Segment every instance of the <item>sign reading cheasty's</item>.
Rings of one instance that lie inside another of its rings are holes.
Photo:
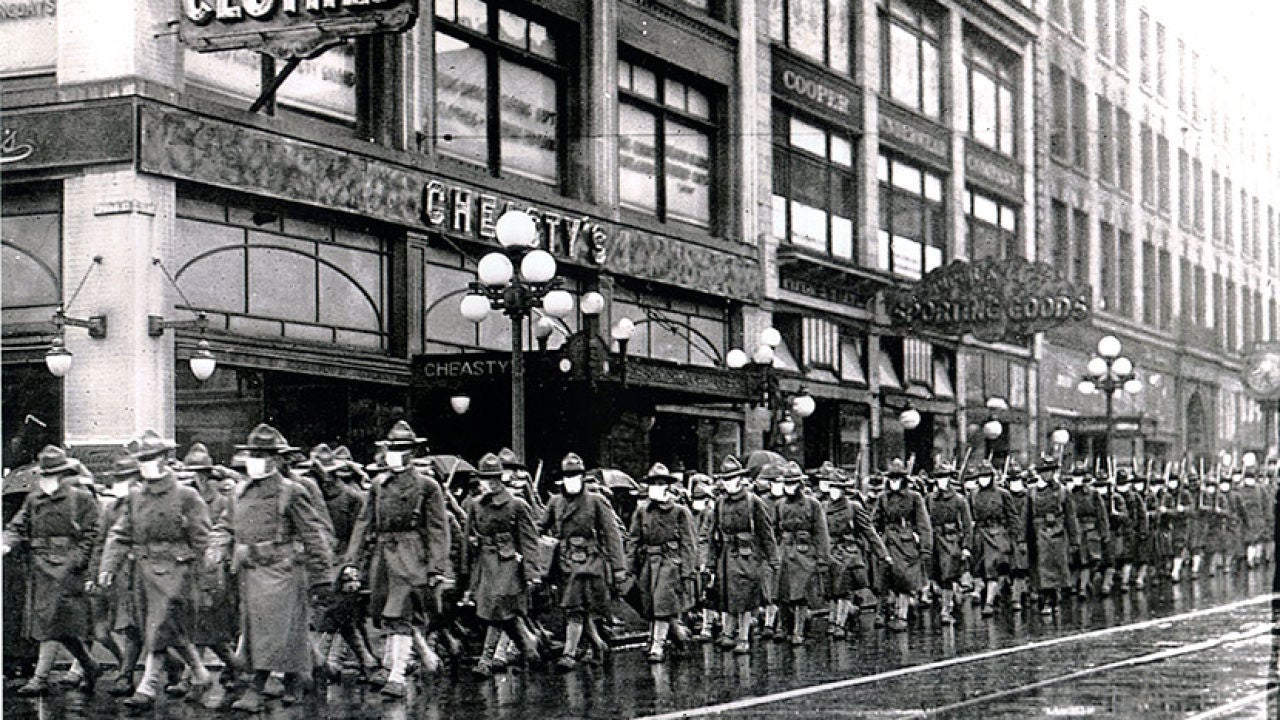
[[[956,261],[932,271],[911,288],[888,292],[886,299],[891,322],[896,326],[951,335],[971,334],[984,341],[1024,341],[1035,333],[1063,324],[1087,320],[1091,313],[1089,288],[1078,289],[1062,277],[1050,265],[1016,258],[1007,260]]]
[[[184,44],[199,52],[208,52],[247,48],[263,52],[281,59],[312,58],[325,49],[355,36],[386,32],[401,32],[411,27],[416,20],[418,3],[414,0],[178,0],[180,11],[179,37]]]

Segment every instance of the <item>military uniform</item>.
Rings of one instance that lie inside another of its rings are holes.
[[[1015,543],[1022,537],[1019,510],[1013,496],[1008,490],[992,485],[982,488],[967,496],[974,525],[974,564],[979,575],[985,580],[994,580],[1003,575],[1008,575],[1014,564]]]
[[[1108,571],[1103,582],[1102,593],[1107,594],[1111,591],[1114,569],[1110,567],[1113,549],[1110,525],[1108,496],[1101,494],[1110,492],[1106,480],[1094,480],[1091,484],[1077,486],[1070,491],[1070,497],[1079,528],[1079,550],[1074,564],[1080,576],[1076,594],[1084,598],[1092,587],[1090,574],[1094,571]]]
[[[541,524],[541,531],[558,539],[555,572],[563,588],[560,605],[564,610],[603,614],[610,612],[609,574],[613,571],[624,572],[626,566],[621,539],[615,514],[602,496],[585,491],[572,496],[556,495],[548,503],[546,515]]]
[[[857,497],[843,495],[827,503],[826,510],[831,549],[831,561],[829,587],[831,596],[838,598],[848,598],[855,592],[869,587],[868,566],[872,559],[889,557],[889,553],[880,535],[875,528],[871,514]]]
[[[1045,602],[1041,612],[1051,612],[1056,605],[1058,588],[1069,587],[1071,581],[1069,557],[1078,551],[1079,533],[1072,505],[1067,496],[1067,490],[1059,484],[1050,483],[1043,487],[1029,487],[1027,499],[1027,537],[1031,560],[1031,573]]]
[[[934,536],[932,578],[945,588],[958,580],[967,569],[964,555],[972,551],[974,524],[970,508],[964,497],[949,487],[936,490],[930,494],[927,503],[928,516],[932,525]]]
[[[892,563],[886,570],[886,589],[899,593],[910,594],[922,589],[925,579],[924,570],[930,564],[933,547],[933,528],[924,498],[918,493],[905,487],[898,491],[887,491],[878,498],[874,515],[877,528],[885,541]]]
[[[538,535],[530,507],[522,500],[513,496],[507,488],[503,487],[491,495],[481,496],[469,505],[464,532],[462,567],[469,577],[469,587],[476,604],[476,614],[480,619],[491,622],[501,622],[526,614],[529,608],[529,586],[540,579],[536,563],[538,555]]]

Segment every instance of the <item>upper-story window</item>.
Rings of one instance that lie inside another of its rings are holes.
[[[557,186],[561,182],[567,72],[562,59],[567,56],[561,39],[547,22],[480,0],[435,0],[435,101],[432,105],[437,153],[485,168],[495,177],[517,176]]]
[[[977,141],[1010,156],[1014,154],[1016,146],[1018,82],[1018,68],[1017,59],[1009,54],[980,47],[976,43],[968,42],[965,48],[966,71],[969,88],[969,133]]]
[[[1015,258],[1023,256],[1018,230],[1018,210],[1008,204],[979,192],[965,191],[969,256],[974,260]]]
[[[851,70],[851,3],[843,0],[770,0],[770,38],[794,51],[830,68],[838,73],[849,74]]]
[[[357,122],[358,71],[355,42],[351,41],[329,49],[317,57],[301,62],[276,92],[271,111],[279,109],[339,122],[354,127]],[[188,49],[184,51],[183,64],[186,81],[189,86],[209,90],[244,103],[245,108],[258,97],[262,88],[264,69],[276,69],[274,59],[246,49],[217,52],[201,53]]]
[[[882,91],[894,100],[931,117],[939,117],[941,112],[941,63],[940,59],[941,23],[935,15],[922,9],[918,5],[902,0],[881,0]]]
[[[881,269],[915,280],[941,265],[945,259],[946,236],[946,219],[943,200],[943,181],[940,176],[920,167],[882,154],[879,158],[878,168],[880,219],[878,256]]]
[[[857,188],[853,157],[853,142],[846,133],[827,129],[782,111],[775,111],[773,120],[774,134],[773,204],[772,217],[774,237],[799,246],[844,259],[855,259],[854,221],[857,197]]]
[[[674,220],[704,227],[712,225],[713,182],[715,173],[715,126],[712,121],[712,97],[710,93],[668,66],[622,58],[618,65],[619,109],[619,168],[620,202],[625,207],[653,215],[662,220]]]
[[[1150,18],[1147,12],[1144,10],[1139,12],[1139,72],[1140,82],[1144,85],[1150,85],[1152,73],[1152,50],[1151,25]]]

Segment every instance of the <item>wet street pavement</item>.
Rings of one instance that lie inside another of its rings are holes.
[[[665,665],[651,666],[637,649],[616,651],[603,668],[584,668],[573,674],[501,674],[489,682],[447,672],[416,681],[408,701],[385,704],[377,693],[350,680],[332,688],[312,702],[288,708],[274,701],[261,717],[277,720],[319,720],[323,718],[376,718],[412,720],[548,718],[647,718],[714,717],[738,720],[796,717],[837,718],[982,717],[1280,718],[1276,696],[1277,614],[1269,572],[1255,571],[1247,576],[1206,579],[1177,586],[1161,585],[1125,595],[1068,602],[1055,617],[1004,612],[991,619],[982,618],[975,607],[965,607],[957,626],[940,626],[935,612],[922,614],[905,635],[874,628],[869,614],[848,640],[828,640],[823,621],[813,623],[811,642],[799,649],[783,643],[755,643],[751,656],[741,657],[697,645],[677,653]],[[101,693],[90,699],[73,691],[41,701],[24,700],[7,691],[3,705],[5,719],[123,717],[115,700]],[[169,699],[146,717],[204,720],[236,716]]]

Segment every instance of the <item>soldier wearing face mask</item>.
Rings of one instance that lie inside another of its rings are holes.
[[[1086,598],[1093,589],[1092,580],[1093,573],[1103,574],[1101,594],[1109,594],[1112,589],[1114,569],[1109,567],[1112,547],[1108,509],[1103,493],[1108,488],[1105,479],[1100,481],[1090,477],[1085,464],[1077,463],[1072,469],[1070,484],[1072,500],[1080,531],[1080,549],[1077,557],[1073,559],[1078,575],[1076,596]]]
[[[925,569],[931,566],[934,544],[933,529],[924,498],[918,493],[908,487],[907,470],[903,461],[895,458],[891,463],[887,472],[887,491],[878,498],[874,512],[875,524],[884,539],[892,561],[885,569],[885,588],[887,592],[887,609],[890,615],[887,625],[892,630],[901,632],[906,630],[911,596],[920,591],[925,582]]]
[[[172,649],[185,661],[191,671],[192,697],[198,698],[212,680],[192,639],[195,606],[196,568],[204,559],[209,543],[211,526],[207,506],[194,488],[180,485],[166,461],[174,446],[148,430],[138,441],[133,452],[143,482],[129,494],[122,514],[109,529],[98,577],[98,585],[109,589],[117,572],[133,555],[135,580],[143,600],[146,656],[144,674],[133,695],[123,702],[132,709],[150,709],[163,686],[163,660],[165,651]]]
[[[1134,587],[1141,589],[1145,584],[1148,576],[1152,576],[1153,583],[1161,577],[1170,557],[1171,540],[1166,519],[1169,512],[1169,499],[1163,476],[1150,474],[1147,478],[1147,492],[1146,496],[1149,528],[1148,539],[1143,556],[1143,563],[1138,572]]]
[[[1241,499],[1241,521],[1244,529],[1241,543],[1244,547],[1246,568],[1252,569],[1260,564],[1263,544],[1265,540],[1263,534],[1265,530],[1264,513],[1271,508],[1264,505],[1262,489],[1258,483],[1256,469],[1251,466],[1244,471],[1243,482],[1239,495]]]
[[[831,560],[828,583],[829,593],[829,634],[838,639],[846,637],[846,624],[855,607],[854,594],[869,587],[868,568],[870,559],[877,558],[886,564],[892,561],[880,535],[875,529],[871,514],[855,491],[856,483],[850,482],[843,472],[827,462],[819,470],[819,489],[824,501],[831,547]]]
[[[13,548],[22,547],[30,552],[23,631],[26,636],[40,645],[34,676],[16,692],[24,696],[44,695],[49,689],[49,676],[60,644],[68,649],[81,665],[84,673],[82,686],[91,692],[98,675],[98,667],[89,654],[85,639],[91,637],[93,630],[86,582],[89,566],[100,529],[100,507],[94,495],[74,481],[79,469],[62,448],[50,445],[45,447],[38,456],[39,480],[3,533],[3,553],[7,555]]]
[[[1001,588],[1009,585],[1016,539],[1020,537],[1019,513],[1013,495],[1007,490],[997,487],[994,481],[995,470],[987,461],[980,461],[967,476],[978,489],[968,494],[967,498],[974,527],[974,570],[984,582],[985,597],[981,613],[989,617],[995,613],[995,602]]]
[[[481,656],[472,672],[485,678],[492,675],[492,662],[501,634],[519,640],[527,663],[538,664],[540,658],[536,640],[519,621],[528,614],[530,591],[543,582],[535,561],[538,556],[538,534],[531,508],[525,501],[513,495],[503,480],[503,467],[498,457],[490,452],[478,461],[476,473],[479,496],[469,507],[464,535],[465,539],[462,568],[469,577],[469,591],[475,603],[477,617],[487,625]]]
[[[1057,610],[1059,589],[1071,587],[1069,558],[1079,551],[1079,530],[1067,489],[1057,481],[1058,462],[1047,455],[1037,465],[1035,474],[1036,482],[1028,491],[1028,543],[1041,602],[1041,615],[1050,615]]]
[[[1166,486],[1169,510],[1165,520],[1169,531],[1171,563],[1170,580],[1176,584],[1182,579],[1182,569],[1191,544],[1190,532],[1191,514],[1194,510],[1195,496],[1183,483],[1179,471],[1171,469]]]
[[[793,622],[790,640],[793,645],[801,645],[804,641],[806,619],[811,608],[820,607],[824,593],[823,587],[830,563],[830,546],[826,516],[820,501],[804,492],[804,481],[808,478],[797,463],[789,462],[783,472],[784,496],[774,507],[774,525],[780,553],[780,563],[777,578],[777,603],[790,608]]]
[[[133,673],[142,651],[142,631],[144,620],[135,592],[133,559],[130,557],[120,564],[111,587],[94,589],[93,602],[96,639],[113,654],[119,670],[116,678],[107,693],[118,696],[127,696],[133,692]],[[122,452],[113,459],[111,469],[103,474],[106,484],[101,498],[103,526],[109,529],[124,514],[130,491],[140,477],[137,462],[129,452]],[[103,533],[89,566],[89,577],[97,578],[107,534]]]
[[[374,680],[383,684],[382,693],[395,699],[405,695],[405,672],[413,646],[415,623],[437,611],[434,592],[452,587],[450,527],[443,492],[438,482],[413,464],[414,453],[427,442],[416,435],[407,422],[402,420],[395,423],[382,443],[386,470],[376,476],[352,535],[347,551],[346,564],[359,566],[367,544],[373,557],[369,565],[370,611],[381,620],[385,637],[382,667],[385,672],[385,683],[381,670]]]
[[[735,460],[732,464],[726,461],[719,476],[725,493],[714,509],[711,553],[714,558],[714,591],[717,607],[723,612],[722,633],[717,645],[724,650],[732,649],[736,654],[748,654],[751,619],[753,612],[766,603],[765,590],[766,574],[777,569],[779,563],[772,514],[766,504],[746,487],[745,476],[749,473]],[[776,467],[768,474],[782,476],[781,467]]]
[[[698,551],[693,519],[688,509],[677,502],[678,479],[662,463],[656,463],[643,481],[647,484],[647,501],[639,505],[633,515],[629,532],[634,549],[633,570],[640,593],[643,613],[649,621],[648,661],[654,663],[664,662],[668,631],[682,613],[693,607]]]
[[[1023,610],[1025,600],[1029,592],[1028,583],[1030,568],[1030,555],[1027,529],[1029,520],[1028,513],[1029,506],[1027,501],[1029,480],[1029,472],[1013,466],[1008,473],[1008,491],[1012,498],[1017,515],[1016,532],[1012,535],[1013,545],[1010,573],[1012,582],[1011,603],[1011,610],[1018,613]]]
[[[1144,481],[1143,490],[1139,490],[1132,473],[1124,469],[1117,471],[1117,480],[1115,490],[1119,503],[1113,506],[1113,532],[1115,548],[1115,563],[1120,569],[1120,592],[1128,592],[1134,565],[1141,563],[1142,547],[1146,542],[1149,529]]]
[[[540,525],[540,531],[557,539],[555,574],[562,589],[560,605],[567,615],[566,638],[562,656],[556,664],[561,671],[573,671],[578,665],[580,644],[587,624],[595,617],[608,617],[611,610],[610,580],[615,588],[621,589],[628,580],[622,542],[615,515],[604,496],[585,490],[586,469],[578,454],[570,453],[561,461],[560,494],[551,499]]]
[[[973,539],[973,520],[968,503],[955,489],[957,471],[951,464],[944,462],[938,465],[933,474],[933,483],[936,489],[929,494],[926,505],[933,528],[934,545],[931,578],[941,590],[940,621],[945,625],[952,625],[955,621],[953,613],[957,586],[970,558]]]
[[[1237,570],[1236,564],[1240,557],[1240,551],[1247,533],[1247,517],[1244,506],[1244,491],[1241,472],[1237,472],[1230,476],[1224,475],[1219,487],[1220,500],[1226,500],[1223,504],[1225,508],[1219,519],[1221,544],[1222,570],[1224,574],[1234,574]]]
[[[710,546],[715,503],[711,477],[701,473],[696,473],[691,476],[692,485],[690,507],[697,547],[697,588],[695,598],[700,606],[701,621],[700,630],[694,639],[700,642],[708,642],[715,638],[713,632],[717,619],[714,607],[710,604],[708,595],[712,580]]]
[[[771,463],[759,468],[754,483],[755,493],[763,502],[772,520],[776,518],[776,507],[785,495],[783,476],[785,472],[785,466],[777,463]],[[761,639],[770,639],[775,637],[779,609],[776,603],[776,574],[771,566],[766,566],[763,570],[762,585],[765,601],[759,633]],[[786,636],[777,635],[779,642]]]
[[[1193,473],[1191,483],[1196,499],[1195,507],[1191,517],[1190,548],[1192,558],[1191,575],[1192,580],[1199,579],[1205,558],[1209,558],[1209,567],[1213,567],[1215,522],[1218,484],[1216,477],[1209,474],[1202,475]]]

